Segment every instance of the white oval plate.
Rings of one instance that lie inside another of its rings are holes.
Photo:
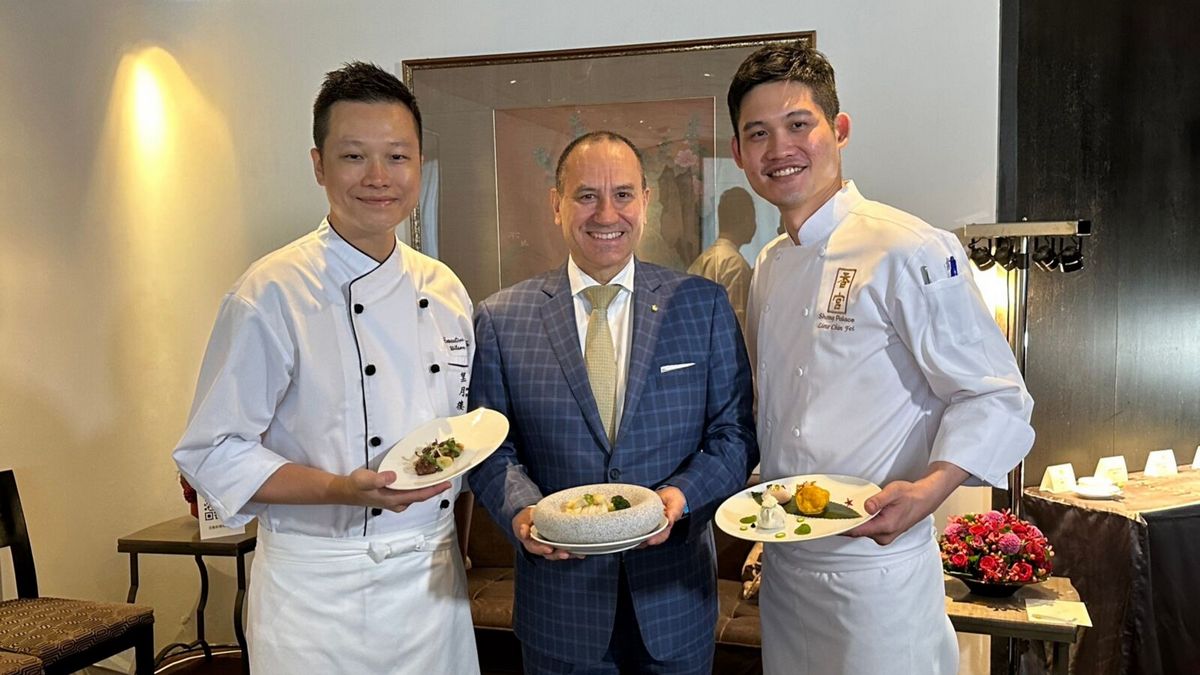
[[[503,414],[486,408],[481,408],[463,415],[434,419],[420,426],[388,450],[379,465],[378,471],[394,471],[398,477],[388,487],[394,489],[415,489],[437,484],[451,479],[471,469],[492,454],[506,439],[510,423]],[[461,454],[448,469],[424,476],[417,474],[414,467],[415,453],[427,444],[453,437],[465,448]]]
[[[665,530],[668,524],[668,519],[664,516],[657,527],[652,531],[640,536],[616,542],[585,544],[569,544],[553,542],[539,537],[535,526],[531,526],[531,538],[539,543],[545,544],[564,551],[578,555],[599,555],[617,553],[632,549],[649,539]]]
[[[878,493],[880,489],[877,485],[864,479],[850,476],[825,474],[807,474],[766,481],[743,490],[724,501],[715,513],[714,522],[721,530],[734,537],[747,540],[768,543],[781,543],[814,540],[843,533],[874,517],[867,513],[863,505],[866,499]],[[759,515],[761,508],[750,494],[765,491],[768,484],[782,484],[792,493],[799,482],[815,481],[819,487],[829,490],[831,502],[846,505],[847,500],[851,501],[850,507],[864,515],[860,518],[846,519],[828,519],[788,515],[784,527],[776,530],[762,531],[741,522],[742,518]],[[812,532],[802,535],[794,533],[802,521],[810,526]],[[784,537],[776,537],[780,533],[784,533]]]

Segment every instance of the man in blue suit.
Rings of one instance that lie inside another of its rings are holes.
[[[710,673],[717,607],[715,557],[710,521],[716,508],[728,496],[742,488],[759,455],[753,431],[751,376],[741,334],[724,290],[718,284],[637,260],[633,254],[644,227],[649,193],[638,150],[628,139],[611,132],[592,132],[569,144],[559,159],[550,202],[571,254],[563,267],[496,293],[479,306],[475,318],[477,344],[470,395],[471,407],[486,406],[506,414],[512,424],[507,441],[470,476],[471,489],[517,546],[514,630],[522,642],[526,673]],[[543,496],[573,486],[604,482],[637,484],[658,490],[670,526],[641,548],[623,553],[580,558],[530,539],[533,507]],[[596,354],[607,358],[616,377],[594,376]]]

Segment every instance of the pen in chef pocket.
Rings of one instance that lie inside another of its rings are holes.
[[[958,271],[957,264],[956,260],[954,256],[950,256],[947,264],[950,277],[954,277],[958,275]]]
[[[926,266],[921,266],[921,272],[924,284],[928,286],[931,282],[930,276],[928,270]]]

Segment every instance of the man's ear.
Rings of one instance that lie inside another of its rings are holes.
[[[838,147],[842,149],[849,141],[851,129],[851,119],[847,113],[841,112],[835,117],[834,126]]]
[[[561,198],[556,187],[552,187],[549,192],[550,204],[554,217],[554,221],[556,225],[561,226],[560,207]]]
[[[742,159],[740,155],[740,144],[738,136],[736,134],[731,137],[731,153],[734,160],[739,169],[743,169]]]
[[[321,157],[321,153],[319,149],[314,147],[310,150],[310,154],[313,164],[314,174],[318,185],[325,187],[325,181]]]

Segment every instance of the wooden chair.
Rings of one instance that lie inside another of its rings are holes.
[[[0,548],[10,548],[18,598],[0,602],[0,652],[39,659],[46,675],[74,672],[133,647],[137,675],[152,675],[154,668],[153,609],[143,606],[43,597],[39,596],[32,551],[13,471],[0,471]]]

